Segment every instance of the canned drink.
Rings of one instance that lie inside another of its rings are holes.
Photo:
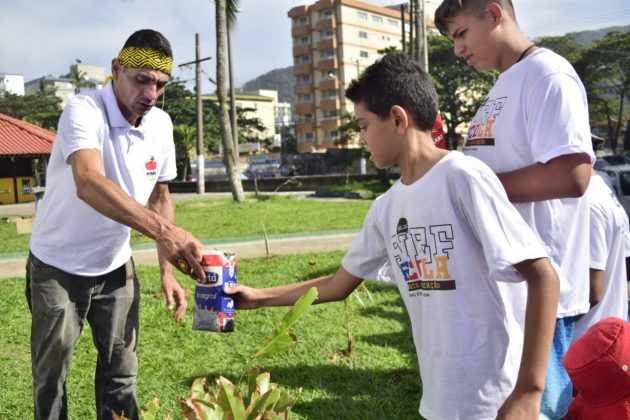
[[[228,253],[212,250],[214,251],[204,251],[201,264],[206,274],[206,283],[197,283],[195,289],[195,309],[193,321],[193,329],[216,332],[234,332],[235,312],[233,299],[223,294],[223,288],[236,285],[237,281],[237,259],[235,253]]]

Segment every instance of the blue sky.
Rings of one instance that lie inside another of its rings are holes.
[[[202,57],[214,56],[214,3],[210,0],[0,0],[0,72],[22,74],[26,81],[51,73],[66,73],[70,64],[79,58],[84,63],[102,66],[108,71],[111,61],[128,36],[137,29],[152,28],[160,31],[171,41],[176,66],[173,75],[188,80],[194,79],[194,69],[177,68],[177,64],[193,60],[195,52],[195,33],[200,33]],[[233,44],[237,86],[274,68],[292,65],[290,26],[287,11],[292,7],[315,2],[302,0],[240,0],[241,8],[233,37]],[[567,32],[630,24],[630,2],[623,0],[513,0],[520,25],[528,36],[561,35]],[[203,87],[204,92],[214,89],[207,78],[214,78],[215,64],[213,60],[203,63],[204,80]],[[366,0],[373,4],[386,6],[401,3],[389,0]]]

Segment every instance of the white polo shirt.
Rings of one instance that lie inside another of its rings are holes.
[[[98,149],[102,154],[105,176],[112,180],[141,205],[145,206],[157,182],[169,181],[176,177],[175,152],[172,123],[169,116],[162,110],[154,108],[142,119],[139,127],[133,127],[124,117],[119,109],[111,82],[101,90],[78,95],[71,99],[61,116],[46,175],[46,193],[38,207],[30,243],[31,252],[42,261],[69,273],[85,276],[97,276],[110,272],[124,264],[131,257],[130,238],[130,228],[106,217],[77,197],[75,184],[69,158],[73,152],[84,149]]]

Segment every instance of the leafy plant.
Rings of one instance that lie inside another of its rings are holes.
[[[216,391],[211,390],[205,377],[195,379],[191,387],[191,395],[187,397],[179,397],[178,402],[186,419],[196,420],[231,419],[235,420],[274,419],[287,419],[290,410],[300,396],[302,388],[294,398],[288,391],[280,389],[278,384],[271,383],[269,371],[260,373],[259,368],[249,368],[257,358],[274,354],[290,348],[297,342],[296,336],[292,333],[291,328],[307,309],[312,305],[318,294],[317,289],[313,287],[297,301],[267,336],[257,351],[251,356],[246,365],[244,373],[248,371],[248,392],[244,398],[239,386],[243,376],[242,374],[237,386],[222,375],[215,380]],[[155,420],[159,406],[158,399],[148,401],[146,409],[141,411],[140,417],[145,420]],[[114,414],[114,420],[127,420],[123,415],[118,416]]]

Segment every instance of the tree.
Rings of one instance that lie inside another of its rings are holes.
[[[337,129],[339,136],[335,143],[339,145],[346,145],[350,142],[355,140],[359,134],[360,130],[359,124],[354,116],[351,112],[347,112],[341,117],[342,123]]]
[[[66,75],[71,81],[71,83],[74,88],[75,94],[80,92],[81,88],[84,87],[89,86],[89,83],[86,77],[87,73],[78,69],[78,63],[77,63],[70,66],[70,72]]]
[[[610,32],[601,39],[593,42],[584,54],[583,59],[585,71],[582,77],[592,110],[605,115],[608,127],[608,134],[613,152],[617,149],[618,139],[625,120],[629,117],[625,107],[626,101],[630,101],[630,32]]]
[[[215,0],[216,40],[216,61],[217,65],[216,70],[217,93],[219,110],[219,119],[224,156],[224,160],[232,194],[235,201],[240,202],[244,201],[244,194],[240,178],[238,156],[235,152],[233,138],[226,100],[226,37],[227,28],[226,13],[227,11],[226,0]]]
[[[190,156],[192,152],[196,147],[196,128],[192,125],[182,124],[174,125],[174,138],[176,149],[176,153],[177,171],[181,180],[186,180],[188,174],[190,169]]]
[[[49,130],[56,131],[57,124],[62,111],[60,105],[61,99],[54,96],[33,95],[25,96],[21,96],[9,93],[0,96],[0,113],[4,114],[17,119],[23,120]]]
[[[453,52],[452,42],[445,36],[433,36],[428,38],[429,48],[429,70],[435,85],[440,103],[440,108],[444,124],[447,128],[446,136],[448,149],[456,149],[458,145],[458,136],[455,130],[460,125],[469,123],[484,100],[487,93],[496,79],[498,73],[494,72],[481,73],[465,63],[463,59],[456,57]]]

